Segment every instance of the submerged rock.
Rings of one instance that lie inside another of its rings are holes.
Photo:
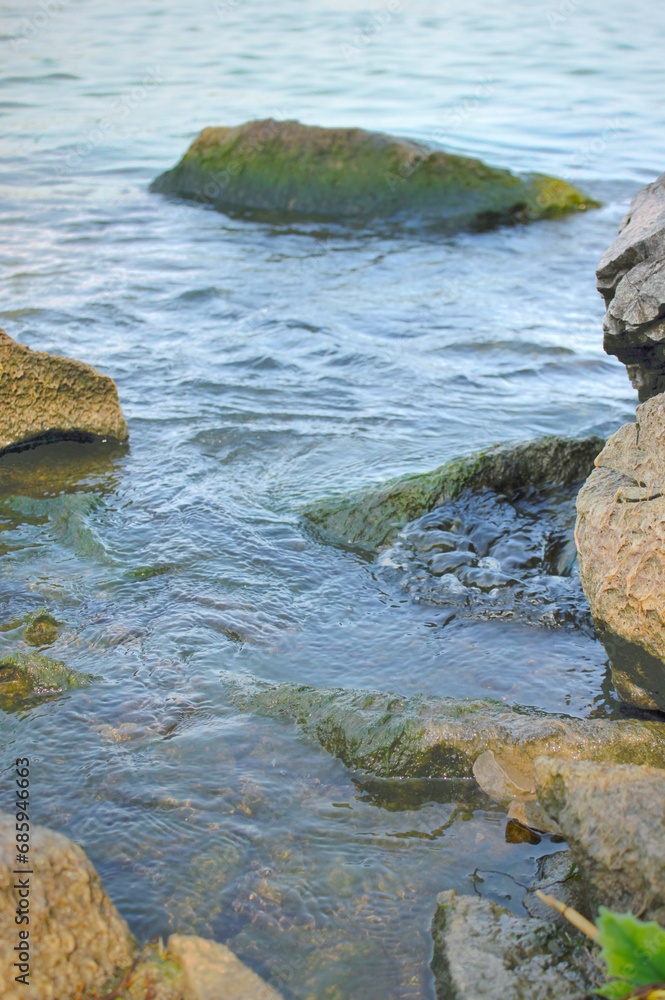
[[[642,401],[665,390],[665,264],[665,173],[657,180],[641,189],[634,198],[627,214],[621,222],[618,236],[602,257],[597,270],[598,289],[604,297],[607,308],[604,324],[604,345],[607,353],[614,355],[627,366],[628,374]]]
[[[323,540],[373,552],[387,546],[404,525],[456,498],[466,490],[478,492],[486,487],[507,496],[553,484],[572,484],[585,478],[592,469],[594,459],[605,443],[599,438],[572,439],[556,437],[543,438],[507,446],[497,446],[449,461],[432,472],[398,477],[376,487],[317,501],[304,509],[303,515]]]
[[[665,394],[659,394],[638,407],[636,423],[624,424],[610,439],[596,460],[596,468],[585,483],[577,499],[578,516],[575,535],[579,556],[580,578],[599,634],[609,654],[617,693],[625,702],[647,709],[665,710]]]
[[[53,699],[66,690],[85,687],[96,679],[94,675],[82,673],[68,667],[61,661],[56,661],[36,653],[16,653],[0,657],[0,710],[9,711],[40,701]]]
[[[225,680],[236,706],[266,716],[285,716],[295,720],[303,731],[317,739],[322,747],[352,768],[361,769],[382,777],[472,777],[474,763],[486,750],[492,750],[508,765],[531,779],[535,758],[545,755],[616,762],[648,763],[665,769],[665,722],[634,719],[611,720],[574,718],[541,713],[534,709],[512,708],[491,699],[460,700],[430,696],[401,697],[393,693],[335,688],[318,688],[291,683],[277,684],[255,681],[250,685],[231,676]]]
[[[501,222],[534,220],[580,210],[598,205],[565,181],[539,174],[518,177],[507,170],[488,167],[480,161],[431,149],[421,143],[356,128],[318,128],[291,121],[278,122],[271,119],[236,126],[204,129],[176,166],[154,180],[149,190],[212,204],[221,211],[273,213],[304,218],[366,221],[381,219],[404,223],[430,223],[454,230],[471,226],[484,228]]]
[[[10,449],[64,439],[81,441],[107,437],[121,442],[128,438],[128,430],[118,399],[117,390],[113,380],[83,362],[36,351],[17,343],[0,329],[0,454]]]
[[[564,931],[554,923],[516,916],[492,901],[475,896],[460,896],[452,890],[439,894],[432,928],[434,951],[431,967],[435,975],[437,1000],[573,1000],[591,997],[597,981],[593,962],[585,951],[581,937]]]
[[[557,759],[544,757],[535,763],[535,773],[538,797],[542,806],[558,823],[585,880],[595,898],[595,904],[604,904],[618,910],[631,910],[644,919],[653,919],[665,925],[665,771],[648,766],[616,765]]]

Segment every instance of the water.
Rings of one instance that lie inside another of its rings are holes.
[[[98,868],[110,893],[140,940],[177,929],[222,939],[293,1000],[432,998],[429,927],[437,890],[479,891],[520,912],[524,885],[551,844],[507,844],[505,815],[470,784],[423,783],[399,790],[364,783],[285,723],[239,715],[231,708],[219,676],[228,670],[266,678],[459,696],[483,695],[581,716],[617,711],[604,653],[585,624],[586,609],[572,574],[563,586],[575,613],[561,628],[534,615],[463,615],[398,583],[378,563],[316,542],[299,521],[300,507],[321,495],[428,468],[480,446],[550,433],[606,434],[632,415],[635,400],[622,366],[604,355],[593,272],[634,191],[662,171],[665,11],[639,0],[628,15],[619,3],[439,4],[401,0],[370,9],[356,3],[230,1],[113,4],[74,0],[49,10],[27,0],[4,6],[0,108],[3,126],[0,207],[3,229],[0,322],[20,342],[90,361],[115,378],[132,435],[128,449],[59,444],[0,462],[0,616],[5,623],[45,609],[61,623],[48,655],[103,678],[91,687],[1,718],[6,767],[17,754],[33,760],[35,816],[79,840]],[[444,238],[382,235],[305,225],[274,229],[146,194],[149,180],[175,162],[201,127],[269,116],[381,129],[430,141],[519,170],[540,170],[568,178],[605,203],[600,211],[535,225]],[[0,632],[2,652],[25,647],[26,628]]]

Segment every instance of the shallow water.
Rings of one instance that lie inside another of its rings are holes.
[[[28,345],[89,360],[116,379],[132,436],[127,449],[64,444],[6,457],[0,463],[0,614],[4,623],[46,609],[62,624],[47,654],[104,680],[0,720],[7,764],[18,754],[33,759],[35,815],[82,843],[138,938],[194,930],[226,942],[291,998],[432,998],[429,927],[437,891],[450,888],[489,895],[520,912],[524,884],[552,843],[507,844],[505,815],[468,783],[376,791],[285,723],[236,714],[219,678],[228,670],[274,679],[462,696],[483,695],[581,716],[617,712],[604,652],[584,623],[586,610],[571,570],[571,600],[580,624],[558,628],[530,617],[466,617],[415,596],[362,556],[320,544],[304,530],[298,511],[322,494],[430,468],[477,447],[550,433],[607,434],[633,413],[634,397],[622,366],[603,354],[594,269],[635,190],[662,170],[665,11],[639,0],[628,17],[620,4],[511,4],[509,11],[480,0],[465,5],[395,2],[371,10],[355,3],[253,2],[109,4],[71,0],[48,16],[29,0],[5,7],[2,45],[0,214],[3,230],[0,323]],[[508,167],[563,175],[605,203],[600,211],[535,225],[447,237],[381,234],[312,225],[269,227],[147,195],[148,181],[175,162],[201,127],[269,116],[377,128],[436,142]],[[2,651],[24,648],[25,627],[0,633]]]

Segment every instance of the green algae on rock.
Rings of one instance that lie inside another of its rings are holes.
[[[211,204],[224,212],[254,212],[287,214],[292,217],[366,221],[381,219],[402,223],[435,224],[450,229],[483,228],[503,222],[535,220],[598,206],[595,202],[563,180],[538,174],[517,176],[506,170],[487,166],[478,160],[431,149],[423,144],[357,128],[323,128],[303,125],[296,121],[269,120],[249,122],[235,127],[210,127],[203,130],[176,166],[153,180],[149,190]]]
[[[548,484],[571,484],[584,479],[592,471],[594,459],[604,445],[603,440],[597,437],[578,439],[549,436],[513,445],[492,447],[448,462],[431,472],[398,477],[375,487],[316,501],[303,509],[303,515],[324,540],[373,552],[385,547],[405,524],[457,497],[465,490],[477,490],[488,487],[509,495],[521,490],[543,487]]]
[[[94,675],[82,673],[68,667],[61,661],[56,661],[36,653],[16,653],[0,658],[0,710],[10,711],[41,700],[48,700],[67,690],[85,687],[96,679]]]
[[[475,760],[486,750],[496,751],[509,766],[531,774],[535,758],[544,755],[618,763],[644,763],[665,769],[665,722],[635,719],[584,719],[546,714],[534,709],[510,707],[492,699],[460,700],[421,695],[407,698],[388,692],[305,686],[292,683],[272,684],[261,681],[240,681],[229,674],[225,682],[237,707],[260,715],[293,718],[305,733],[317,738],[322,747],[349,767],[386,777],[472,777]]]

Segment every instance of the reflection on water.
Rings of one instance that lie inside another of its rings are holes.
[[[619,5],[579,6],[561,21],[526,0],[505,7],[474,0],[462,10],[412,0],[379,22],[359,4],[246,1],[238,4],[69,3],[44,18],[36,1],[7,6],[0,84],[3,133],[0,214],[4,227],[0,322],[21,343],[88,361],[116,379],[132,437],[126,449],[64,443],[0,457],[0,648],[3,655],[37,653],[99,679],[0,717],[5,758],[31,756],[35,815],[83,844],[138,938],[189,930],[223,940],[294,1000],[432,998],[429,926],[438,890],[478,891],[520,912],[525,883],[552,842],[516,843],[503,814],[469,783],[379,783],[348,772],[290,726],[238,714],[226,701],[219,674],[229,670],[265,678],[456,696],[483,695],[581,716],[617,712],[602,647],[580,623],[586,614],[556,515],[486,497],[486,506],[443,511],[399,541],[405,587],[383,567],[307,538],[299,527],[299,510],[314,498],[432,467],[482,446],[548,434],[606,434],[631,415],[635,401],[623,368],[603,354],[593,266],[613,237],[632,191],[662,170],[663,10],[641,0],[630,19]],[[327,125],[359,125],[427,139],[505,167],[563,175],[606,204],[599,212],[480,234],[404,236],[329,226],[269,226],[148,195],[149,181],[177,160],[200,127],[271,116]],[[431,573],[431,535],[458,532],[452,549],[499,520],[507,529],[477,559],[495,559],[502,567],[475,566],[531,581],[519,599],[512,584],[476,593],[467,617],[439,595],[444,576]],[[538,614],[521,614],[532,585],[570,618],[567,628],[543,627]],[[542,563],[514,568],[515,543]],[[509,590],[517,615],[494,617]]]

